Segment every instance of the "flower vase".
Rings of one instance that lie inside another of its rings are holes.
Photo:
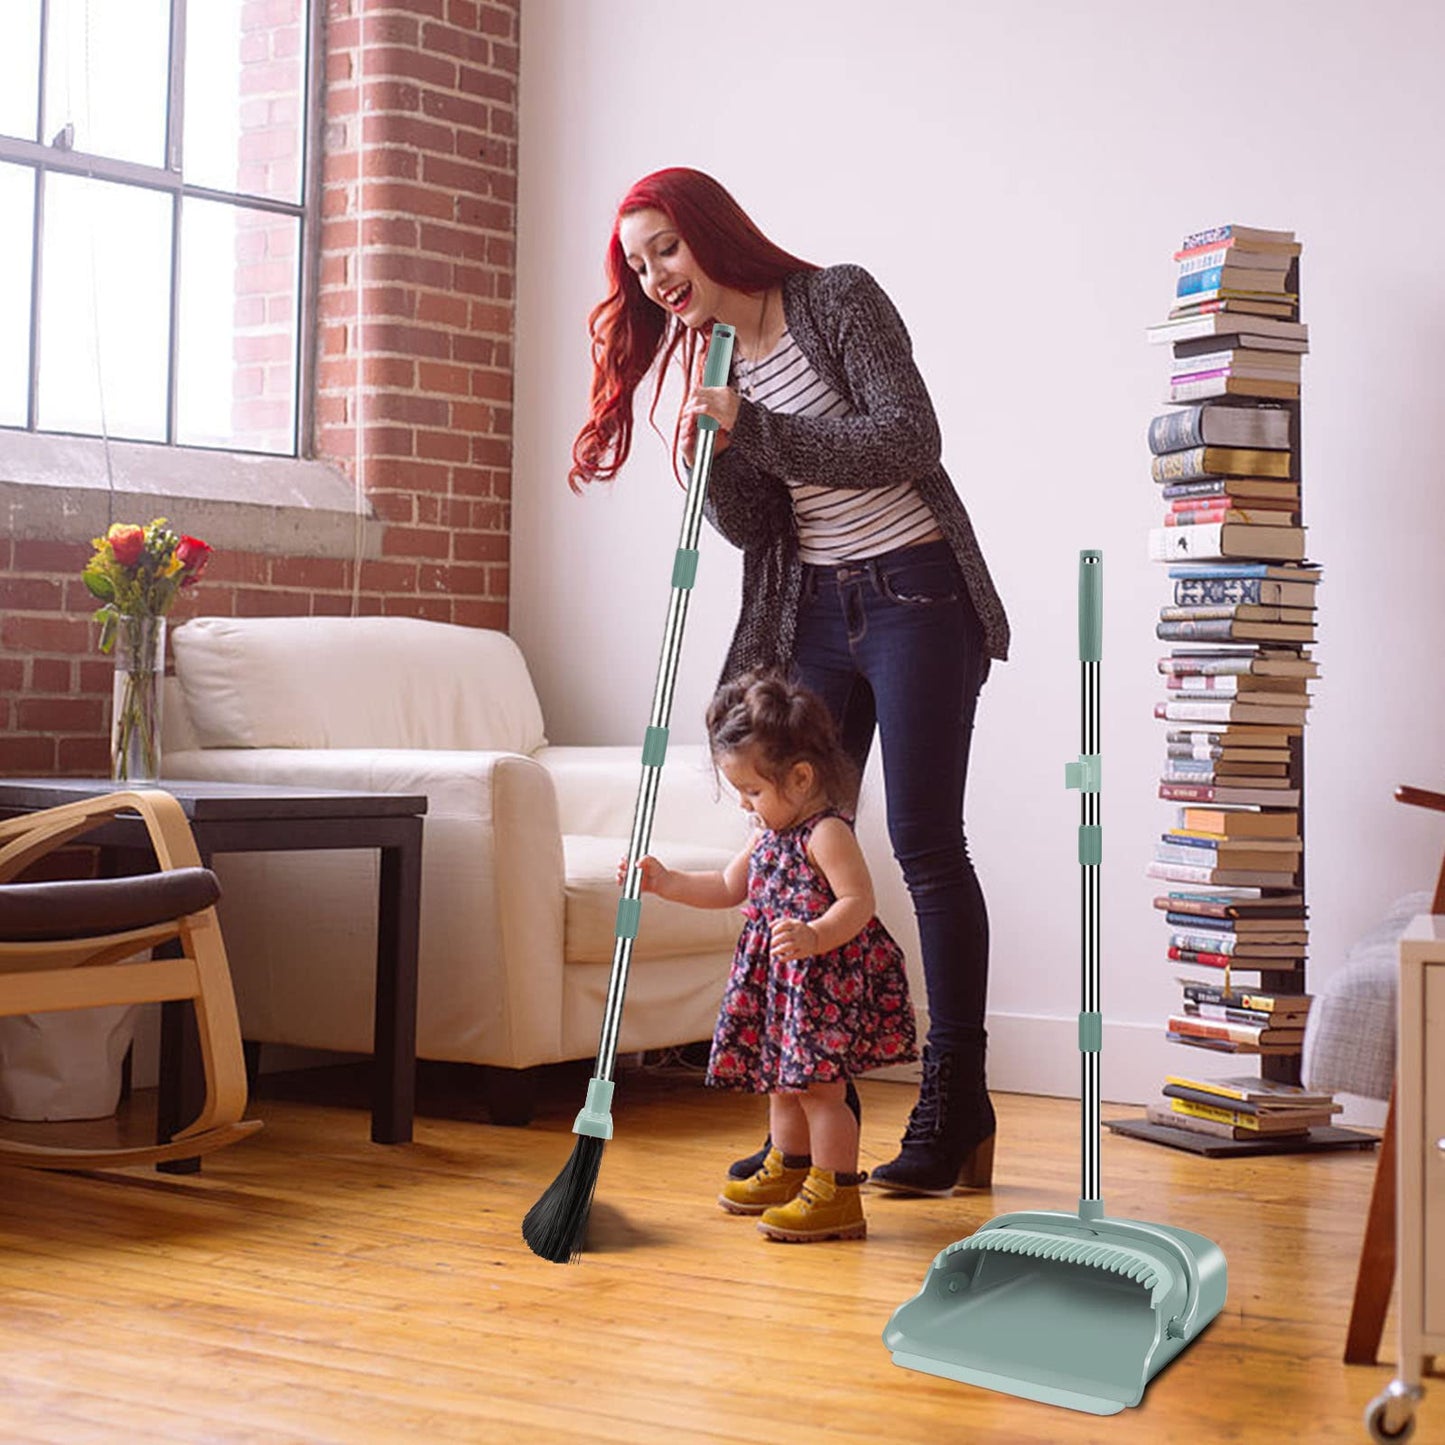
[[[117,620],[114,648],[115,666],[111,747],[113,781],[132,783],[154,783],[161,777],[162,686],[164,677],[166,619],[162,616],[121,614]]]

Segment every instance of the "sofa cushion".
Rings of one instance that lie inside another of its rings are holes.
[[[565,962],[611,964],[616,936],[617,908],[620,892],[616,877],[618,862],[628,851],[625,838],[564,834],[565,886]],[[743,921],[737,908],[698,909],[644,894],[641,918],[631,957],[636,961],[733,950]],[[650,851],[671,867],[686,870],[722,869],[737,850],[654,839]]]
[[[176,672],[194,732],[203,748],[438,749],[532,752],[545,743],[540,706],[521,651],[504,632],[401,617],[202,617],[187,622],[172,634]]]
[[[1394,901],[1384,918],[1347,951],[1341,967],[1317,993],[1309,1011],[1301,1065],[1303,1081],[1311,1088],[1350,1093],[1381,1100],[1389,1098],[1395,1075],[1396,1025],[1400,938],[1416,915],[1430,912],[1431,894],[1417,891]]]

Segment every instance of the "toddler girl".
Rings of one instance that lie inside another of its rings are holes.
[[[769,1093],[772,1147],[752,1177],[726,1182],[718,1201],[730,1213],[761,1216],[758,1229],[771,1238],[793,1242],[861,1238],[867,1232],[859,1192],[857,1119],[844,1102],[847,1079],[867,1070],[916,1058],[915,1026],[901,950],[874,914],[874,895],[867,867],[844,809],[856,796],[854,770],[823,700],[775,671],[744,674],[720,687],[707,712],[711,756],[756,824],[748,845],[721,871],[681,872],[647,856],[641,863],[641,889],[694,907],[743,907],[744,919],[713,1042],[707,1078],[710,1085]]]

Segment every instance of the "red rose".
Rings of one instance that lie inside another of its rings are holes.
[[[137,525],[115,524],[108,529],[107,537],[116,560],[122,566],[131,567],[138,563],[145,547],[145,533],[143,528]]]
[[[182,587],[191,585],[198,581],[208,562],[213,549],[202,540],[188,535],[181,535],[174,554],[183,565]]]

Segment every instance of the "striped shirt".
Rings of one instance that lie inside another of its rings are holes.
[[[828,486],[785,479],[798,531],[800,562],[824,566],[878,555],[940,533],[936,518],[912,482],[865,488]],[[742,396],[772,412],[814,418],[838,418],[851,415],[851,405],[819,376],[789,331],[785,331],[779,345],[766,357],[753,364],[739,357],[735,362],[736,379]]]

